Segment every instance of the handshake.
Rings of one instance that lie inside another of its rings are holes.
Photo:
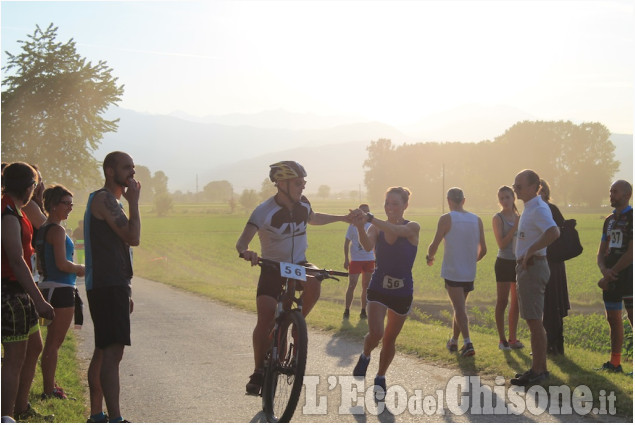
[[[357,227],[363,227],[365,223],[370,221],[374,218],[372,214],[368,212],[364,212],[364,211],[358,208],[359,209],[349,210],[349,214],[344,218],[347,223],[355,225]]]

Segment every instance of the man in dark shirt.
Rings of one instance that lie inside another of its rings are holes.
[[[119,381],[119,364],[122,358],[125,345],[130,345],[130,314],[133,309],[131,294],[132,265],[130,247],[139,245],[140,237],[140,226],[139,205],[140,183],[135,180],[134,162],[130,156],[122,152],[112,152],[105,157],[103,164],[105,186],[90,194],[84,220],[84,231],[86,266],[86,283],[87,297],[94,326],[95,340],[95,349],[88,372],[91,406],[91,422],[123,422],[119,401],[120,386]],[[127,201],[129,206],[129,218],[125,213],[122,205],[119,201],[122,195]],[[109,418],[102,412],[102,397],[105,399]]]
[[[607,217],[604,223],[602,237],[597,256],[597,264],[603,276],[598,283],[603,292],[607,320],[610,327],[611,353],[611,360],[605,363],[601,369],[611,372],[622,372],[621,361],[621,354],[624,335],[622,316],[622,303],[627,311],[628,317],[632,327],[633,266],[632,268],[633,254],[632,238],[633,234],[633,211],[629,203],[632,193],[632,185],[624,180],[618,180],[610,187],[610,198],[611,206],[615,208],[612,214]]]

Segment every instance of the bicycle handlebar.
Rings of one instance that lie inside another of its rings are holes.
[[[328,279],[333,279],[339,281],[335,276],[347,277],[350,275],[346,272],[337,271],[326,269],[320,269],[299,265],[304,267],[308,275],[318,278],[319,280]],[[273,260],[265,259],[258,256],[258,266],[268,265],[273,266],[280,268],[280,262]],[[241,252],[239,255],[240,258],[245,258]]]

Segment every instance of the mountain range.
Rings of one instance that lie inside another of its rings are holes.
[[[268,165],[280,160],[293,159],[303,164],[307,170],[307,193],[315,193],[320,185],[329,185],[333,192],[363,189],[364,174],[363,163],[367,157],[366,148],[370,142],[383,138],[390,139],[394,145],[430,141],[450,141],[473,142],[492,140],[517,122],[538,119],[519,109],[503,106],[466,105],[462,107],[426,117],[415,123],[402,129],[379,122],[363,122],[358,117],[326,116],[291,113],[283,110],[267,111],[256,114],[238,114],[198,117],[179,112],[168,115],[152,115],[121,108],[110,108],[105,117],[109,119],[120,118],[118,132],[106,133],[95,155],[102,159],[109,151],[122,150],[131,154],[137,164],[146,166],[153,172],[161,170],[168,176],[168,186],[171,191],[179,190],[184,192],[200,190],[211,180],[229,180],[237,193],[247,188],[259,190],[268,173]],[[631,179],[633,170],[633,135],[611,135],[616,148],[616,157],[623,163],[617,177]]]

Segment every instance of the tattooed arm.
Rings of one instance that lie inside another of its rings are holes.
[[[93,201],[92,212],[95,217],[106,221],[114,232],[125,242],[132,246],[138,246],[140,241],[140,221],[138,201],[138,188],[134,197],[130,195],[126,196],[129,206],[129,218],[125,213],[119,202],[112,193],[105,191],[98,193]]]

